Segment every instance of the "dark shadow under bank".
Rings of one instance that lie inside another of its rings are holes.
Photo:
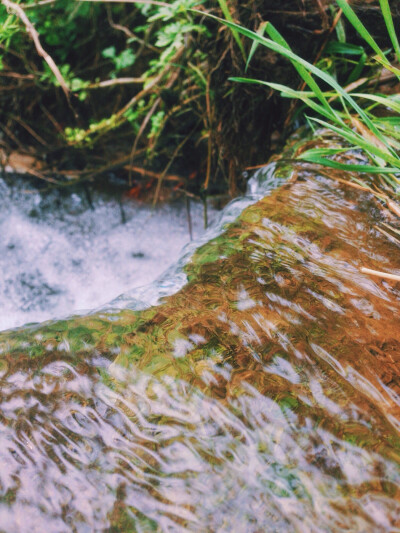
[[[0,454],[7,467],[0,477],[0,515],[6,530],[29,531],[25,512],[30,512],[38,528],[46,522],[49,531],[99,529],[114,531],[359,531],[391,531],[400,526],[400,293],[397,282],[372,279],[360,272],[361,266],[399,273],[400,249],[372,228],[382,217],[369,196],[309,171],[299,170],[298,179],[244,210],[223,234],[200,247],[185,268],[188,280],[182,289],[148,310],[102,313],[1,333],[0,419],[4,442]]]

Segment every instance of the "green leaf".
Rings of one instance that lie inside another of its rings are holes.
[[[346,35],[345,26],[343,21],[342,18],[340,18],[336,26],[335,30],[337,38],[340,43],[345,43],[346,41]]]
[[[246,56],[243,44],[240,38],[239,34],[234,27],[233,27],[229,25],[227,26],[231,28],[233,36],[242,54],[244,61],[246,58]],[[218,0],[218,2],[223,13],[227,21],[233,24],[233,20],[226,2],[226,0]]]
[[[313,149],[305,152],[296,158],[311,163],[318,164],[340,170],[362,173],[389,174],[398,173],[400,168],[391,168],[360,164],[347,164],[338,162],[324,157],[324,149]],[[329,153],[325,155],[335,155]],[[339,154],[339,151],[335,152]]]
[[[400,158],[391,154],[365,139],[364,137],[356,133],[352,130],[348,128],[339,128],[317,118],[312,118],[313,121],[328,129],[332,130],[355,146],[361,148],[367,152],[377,156],[383,160],[395,166],[400,171]]]
[[[362,70],[364,69],[365,64],[367,60],[367,54],[363,53],[360,58],[355,67],[351,73],[346,81],[346,85],[353,83],[360,78]]]
[[[314,92],[309,92],[297,91],[287,86],[270,82],[248,78],[236,77],[230,78],[230,80],[243,83],[253,83],[267,86],[275,90],[280,91],[282,96],[299,99],[305,103],[311,108],[322,115],[331,120],[341,123],[341,119],[337,116],[337,112],[333,111],[331,107],[326,108],[312,100],[310,96],[315,96]]]
[[[372,36],[361,21],[354,11],[347,2],[347,0],[336,0],[337,3],[342,10],[344,14],[349,21],[357,31],[362,38],[367,42],[384,63],[388,63],[385,55]]]
[[[118,56],[117,56],[113,58],[116,70],[121,70],[130,66],[133,65],[136,59],[136,56],[130,48],[123,50]]]
[[[290,49],[283,38],[272,25],[268,24],[267,29],[268,34],[274,39],[269,39],[257,34],[257,33],[230,22],[208,14],[208,16],[230,27],[235,27],[239,32],[248,37],[271,49],[289,59],[294,65],[306,83],[316,94],[327,111],[331,114],[332,110],[323,93],[311,76],[310,72],[331,86],[338,94],[341,99],[345,112],[348,112],[345,103],[349,104],[358,114],[368,129],[385,145],[394,157],[396,155],[393,149],[387,145],[386,140],[365,111],[361,108],[351,95],[344,90],[334,78],[322,70],[301,58]],[[336,120],[342,121],[338,113],[335,113]]]
[[[355,96],[373,101],[397,112],[400,113],[400,101],[397,101],[393,98],[389,96],[382,96],[373,94],[363,93],[352,93],[353,96]]]
[[[248,56],[245,68],[245,72],[247,72],[248,67],[253,56],[255,52],[259,45],[259,43],[255,41],[253,41],[251,49]],[[256,32],[260,35],[263,35],[267,26],[268,22],[265,22],[261,23],[259,28]]]
[[[115,46],[110,46],[102,51],[101,53],[104,58],[108,58],[111,59],[115,57],[116,55],[116,50]]]
[[[391,14],[389,5],[388,0],[379,0],[380,5],[383,16],[385,21],[386,27],[395,51],[398,60],[400,63],[400,48],[398,39],[394,28],[393,19]]]
[[[320,100],[322,104],[327,110],[330,109],[329,103],[327,101],[318,85],[315,80],[311,76],[307,67],[310,64],[306,61],[302,62],[298,62],[299,56],[295,55],[284,38],[272,24],[268,24],[267,29],[267,34],[271,37],[272,41],[282,46],[288,52],[292,53],[294,57],[286,56],[289,58],[301,77],[316,95]],[[321,73],[320,69],[316,69]]]
[[[364,47],[357,45],[335,41],[331,41],[333,42],[329,42],[325,48],[325,52],[329,54],[343,54],[353,56],[359,56],[365,53]]]
[[[307,84],[317,95],[321,102],[329,112],[331,109],[322,92],[309,74],[311,72],[332,87],[357,112],[371,131],[384,143],[384,140],[380,133],[364,111],[357,103],[338,83],[334,78],[300,57],[293,52],[287,45],[287,44],[276,30],[268,23],[267,31],[276,36],[280,42],[276,42],[275,40],[266,38],[254,32],[234,23],[221,19],[212,15],[206,15],[230,27],[236,28],[239,32],[282,55],[292,61]],[[286,43],[285,46],[280,43]]]

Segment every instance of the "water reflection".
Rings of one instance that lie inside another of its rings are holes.
[[[357,210],[352,190],[337,189],[321,178],[310,176],[246,209],[224,234],[201,247],[186,268],[189,282],[161,305],[138,313],[127,310],[90,316],[1,335],[0,432],[0,524],[3,531],[112,531],[269,532],[394,531],[400,528],[400,460],[399,415],[400,303],[395,284],[370,278],[358,271],[361,266],[395,271],[400,263],[400,251],[371,229],[373,220],[366,215],[369,199]]]

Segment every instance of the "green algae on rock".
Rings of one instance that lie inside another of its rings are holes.
[[[126,531],[231,531],[233,523],[236,531],[392,531],[400,526],[400,292],[397,282],[373,279],[360,272],[362,265],[399,273],[400,249],[372,228],[382,215],[373,206],[371,198],[309,171],[298,170],[298,179],[246,208],[223,233],[198,248],[184,268],[188,283],[158,304],[142,311],[121,309],[0,333],[1,370],[0,420],[8,443],[0,453],[11,465],[1,484],[0,512],[11,530],[23,507],[35,511],[37,525],[49,520],[50,531],[67,525],[83,531],[85,527]],[[50,484],[57,500],[48,498]],[[28,506],[25,494],[35,491]],[[76,501],[77,492],[87,508]]]

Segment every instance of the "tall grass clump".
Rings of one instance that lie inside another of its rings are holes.
[[[265,21],[257,32],[249,30],[229,20],[221,21],[232,30],[252,40],[252,44],[247,61],[248,65],[257,47],[263,46],[287,58],[293,65],[303,82],[303,90],[297,90],[278,83],[243,77],[235,77],[230,79],[237,82],[264,85],[277,91],[284,97],[301,101],[305,118],[313,129],[324,128],[345,140],[345,146],[307,149],[297,157],[302,161],[327,166],[342,172],[347,171],[348,179],[357,181],[388,204],[390,209],[400,216],[400,209],[394,201],[400,197],[400,94],[388,95],[374,90],[375,83],[383,72],[400,82],[400,48],[393,22],[388,0],[379,0],[381,12],[393,50],[382,49],[346,0],[336,0],[338,21],[344,15],[363,40],[362,47],[346,43],[344,34],[338,30],[345,27],[341,24],[337,29],[338,40],[329,43],[325,50],[329,61],[321,60],[316,66],[294,53],[286,40],[271,23]],[[338,69],[343,69],[344,62],[348,73],[343,84]],[[368,183],[362,178],[367,175],[375,175],[374,181]],[[360,150],[365,157],[359,158]],[[339,58],[343,66],[338,66]]]

